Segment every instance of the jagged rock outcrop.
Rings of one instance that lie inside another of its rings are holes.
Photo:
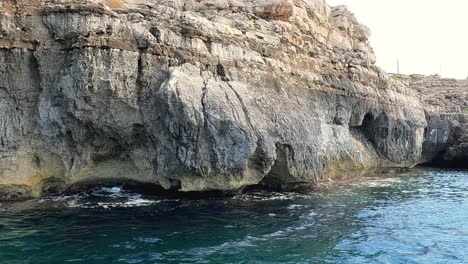
[[[431,76],[413,75],[409,76],[401,75],[393,75],[393,78],[404,81],[411,88],[417,91],[420,95],[426,110],[426,116],[428,125],[425,131],[425,138],[423,146],[423,151],[420,163],[426,163],[438,166],[447,167],[468,168],[468,80],[460,80],[444,78],[437,76]]]
[[[391,167],[412,167],[420,158],[426,121],[423,108],[414,91],[395,81],[374,65],[375,57],[368,44],[369,30],[360,24],[345,7],[330,8],[323,0],[71,0],[10,0],[1,2],[0,23],[0,138],[0,191],[10,198],[34,196],[55,191],[80,182],[135,180],[159,185],[166,189],[185,191],[232,190],[259,183],[271,184],[313,183],[327,178],[350,176]]]

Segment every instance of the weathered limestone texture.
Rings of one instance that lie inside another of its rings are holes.
[[[12,198],[36,196],[56,191],[80,182],[118,181],[131,180],[159,185],[166,189],[185,192],[215,190],[230,191],[258,183],[283,185],[316,182],[334,177],[345,177],[382,169],[414,166],[420,160],[426,120],[423,107],[413,90],[394,80],[374,65],[375,57],[368,44],[369,30],[358,22],[344,6],[331,8],[322,0],[6,0],[2,0],[0,8],[0,165],[0,194]]]
[[[428,124],[426,130],[421,163],[431,163],[438,166],[449,167],[468,168],[468,80],[460,80],[441,78],[439,76],[405,75],[392,75],[393,78],[401,80],[419,93],[426,109],[426,116]]]

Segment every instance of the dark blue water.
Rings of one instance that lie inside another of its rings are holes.
[[[231,198],[204,200],[182,200],[143,196],[118,189],[100,189],[87,194],[0,205],[0,263],[213,263],[468,263],[468,172],[446,171],[429,171],[418,175],[377,179],[337,185],[325,192],[306,195],[286,193],[254,193],[241,195]]]

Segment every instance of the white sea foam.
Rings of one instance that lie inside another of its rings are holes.
[[[295,193],[289,193],[273,192],[265,193],[259,192],[257,193],[250,193],[239,195],[236,196],[232,198],[233,200],[250,201],[282,201],[287,200],[306,199],[311,197],[310,195],[306,195]]]
[[[135,239],[136,241],[146,243],[152,244],[161,242],[162,240],[162,239],[154,237],[138,237],[140,238]]]
[[[275,237],[284,236],[286,234],[285,231],[279,230],[281,231],[277,231],[270,234],[265,235],[265,237]]]
[[[102,208],[106,209],[115,208],[123,208],[138,207],[149,206],[155,204],[160,203],[160,200],[153,200],[145,199],[137,197],[130,197],[127,199],[122,201],[90,202],[84,202],[80,199],[74,200],[68,202],[68,207],[75,208]]]
[[[387,178],[383,179],[379,179],[364,181],[356,183],[353,183],[353,185],[361,187],[368,187],[372,188],[379,187],[387,187],[392,186],[396,183],[400,183],[403,181],[399,178]]]
[[[289,205],[287,208],[287,209],[292,210],[305,207],[305,205],[291,204],[293,205]]]
[[[143,198],[141,194],[134,193],[123,190],[121,187],[105,187],[93,190],[90,192],[71,195],[66,195],[44,198],[38,201],[41,203],[48,202],[60,203],[71,208],[102,208],[106,209],[117,208],[121,208],[140,207],[153,205],[161,202],[161,200],[155,200]]]
[[[105,192],[112,193],[119,193],[123,190],[119,187],[113,187],[109,188],[107,187],[103,187],[101,190]]]

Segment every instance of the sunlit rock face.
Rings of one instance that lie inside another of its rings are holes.
[[[0,134],[0,185],[9,198],[35,196],[59,190],[77,183],[132,180],[182,192],[215,190],[230,191],[258,183],[286,185],[300,183],[313,183],[335,177],[346,177],[389,168],[414,166],[420,159],[426,121],[423,107],[413,91],[375,67],[375,57],[368,43],[369,29],[359,24],[345,7],[330,8],[323,0],[90,0],[86,1],[56,0],[17,0],[1,2],[0,25]]]

